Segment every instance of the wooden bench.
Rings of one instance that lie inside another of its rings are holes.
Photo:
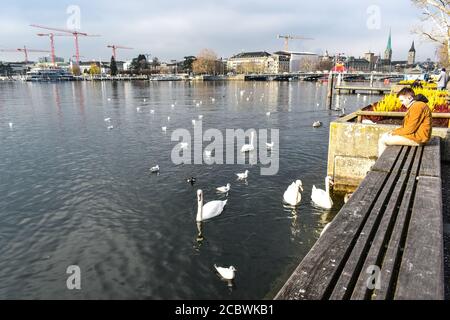
[[[441,181],[440,138],[434,137],[427,145],[418,147],[398,146],[389,146],[372,168],[350,199],[342,208],[276,296],[276,299],[444,299],[443,226]]]

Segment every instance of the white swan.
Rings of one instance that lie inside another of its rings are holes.
[[[302,182],[301,180],[297,180],[291,184],[286,190],[283,195],[283,199],[286,203],[290,205],[295,206],[299,204],[301,200],[301,195],[300,190],[303,191]]]
[[[319,121],[315,121],[312,126],[315,128],[322,126],[322,123]]]
[[[328,209],[332,208],[333,204],[333,202],[330,196],[330,184],[333,184],[331,177],[327,176],[325,179],[325,185],[326,191],[325,191],[321,189],[317,189],[314,184],[313,186],[311,196],[312,201],[318,206],[323,208]]]
[[[248,172],[250,171],[246,170],[245,171],[244,173],[237,173],[236,175],[238,176],[238,180],[240,180],[247,179],[248,175]]]
[[[231,266],[227,268],[223,267],[218,267],[215,263],[214,266],[218,274],[224,279],[229,280],[233,280],[235,277],[235,272],[238,270],[233,266]]]
[[[253,141],[254,135],[254,131],[252,131],[251,134],[250,140],[250,144],[244,144],[241,148],[241,152],[248,152],[254,150]]]
[[[226,186],[217,187],[216,190],[219,192],[225,193],[229,191],[231,186],[230,182],[229,184],[228,182]]]
[[[220,200],[214,200],[207,203],[203,205],[203,193],[201,189],[198,189],[197,192],[198,209],[197,212],[196,221],[198,222],[213,218],[219,215],[223,212],[223,209],[227,202],[227,200],[222,201]]]

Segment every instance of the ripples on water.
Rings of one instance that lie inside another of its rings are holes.
[[[129,298],[238,299],[271,298],[315,242],[325,224],[329,222],[342,205],[342,199],[336,197],[334,209],[330,211],[318,209],[311,204],[310,197],[312,184],[324,189],[327,156],[329,124],[339,113],[325,109],[326,86],[299,82],[163,83],[131,82],[115,83],[0,83],[0,195],[0,298],[115,299]],[[280,170],[275,176],[259,176],[259,165],[173,165],[169,155],[176,142],[169,141],[173,128],[192,129],[192,120],[203,114],[203,129],[216,128],[224,132],[226,128],[276,128],[280,130]],[[202,224],[203,241],[197,242],[196,207],[196,189],[201,188],[207,201],[226,197],[215,193],[215,187],[231,183],[227,206],[222,215]],[[301,205],[295,210],[281,204],[282,194],[289,184],[298,178],[302,180],[304,188]],[[218,278],[213,269],[213,263],[236,266],[238,270],[233,289]],[[66,290],[66,267],[80,265],[82,290]],[[341,96],[340,102],[348,112],[379,99],[376,95],[363,101],[362,96]],[[236,181],[235,173],[250,170],[247,183]],[[149,173],[148,169],[157,163],[162,168],[159,175]],[[184,180],[192,175],[198,181],[193,187]],[[317,119],[325,125],[315,130],[311,125]],[[106,117],[111,117],[112,130],[107,129]],[[167,133],[162,132],[161,126],[168,126]],[[241,98],[239,90],[246,90]]]

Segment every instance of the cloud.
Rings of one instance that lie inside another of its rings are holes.
[[[81,10],[81,26],[83,31],[102,35],[102,38],[80,38],[80,53],[87,58],[95,58],[110,59],[111,53],[106,44],[118,44],[133,47],[135,50],[122,50],[118,52],[119,59],[128,59],[140,53],[149,53],[164,60],[179,59],[187,55],[196,54],[203,48],[210,48],[216,51],[219,56],[227,57],[243,50],[265,50],[270,52],[281,49],[283,45],[282,39],[277,39],[277,34],[291,34],[314,38],[314,40],[300,40],[290,41],[290,48],[294,50],[312,51],[322,53],[326,50],[330,52],[344,52],[349,55],[360,56],[370,50],[377,54],[385,49],[389,28],[392,28],[393,44],[393,54],[395,59],[404,59],[413,39],[416,40],[417,56],[423,59],[434,56],[434,45],[420,42],[417,36],[410,33],[414,25],[420,24],[420,11],[411,5],[410,0],[401,0],[393,2],[366,0],[349,0],[337,2],[333,0],[314,1],[282,0],[249,0],[245,1],[231,0],[214,1],[210,0],[185,0],[145,1],[131,0],[114,2],[103,0],[95,1],[79,0],[78,4]],[[68,17],[66,10],[72,1],[54,2],[47,0],[35,4],[22,0],[5,6],[0,15],[0,34],[2,46],[18,46],[26,43],[40,48],[48,46],[48,40],[34,36],[37,30],[27,27],[30,22],[63,28]],[[74,54],[73,38],[57,38],[57,54],[66,58]],[[367,28],[368,8],[374,5],[380,8],[380,29],[372,30]]]

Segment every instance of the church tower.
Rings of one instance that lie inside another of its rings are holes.
[[[415,56],[416,52],[414,46],[414,42],[413,40],[412,45],[408,53],[408,58],[407,62],[409,65],[413,65],[415,62]]]
[[[390,61],[392,60],[392,52],[391,35],[391,31],[390,29],[389,36],[386,49],[384,53],[384,59]]]

